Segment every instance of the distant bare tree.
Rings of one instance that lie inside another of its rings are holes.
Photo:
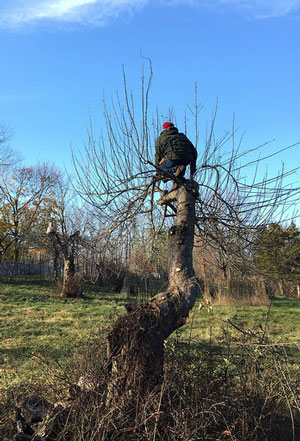
[[[0,184],[0,261],[8,251],[13,248],[13,253],[12,257],[15,264],[18,262],[21,248],[25,242],[38,221],[45,200],[48,195],[49,190],[54,184],[56,180],[56,176],[54,170],[47,164],[44,164],[31,167],[11,167],[3,169]]]
[[[15,151],[10,148],[8,143],[11,137],[11,130],[6,126],[2,124],[0,124],[0,171],[3,167],[4,169],[17,163],[20,159],[20,155]]]
[[[164,340],[174,331],[184,325],[200,291],[199,284],[194,272],[192,259],[195,233],[201,237],[204,245],[208,243],[222,250],[224,257],[234,254],[242,256],[243,250],[259,225],[265,225],[290,208],[299,196],[299,189],[287,187],[285,180],[293,171],[283,171],[272,177],[260,176],[258,165],[268,157],[247,161],[247,155],[257,150],[241,151],[240,141],[236,142],[236,130],[234,126],[219,139],[215,139],[216,110],[213,116],[195,178],[185,184],[173,177],[167,176],[179,185],[179,189],[157,198],[157,178],[152,179],[155,173],[153,145],[161,123],[161,117],[149,118],[149,96],[152,78],[151,62],[149,77],[142,76],[141,95],[141,108],[137,109],[135,97],[128,90],[124,72],[124,101],[118,97],[108,107],[104,99],[104,114],[107,130],[96,140],[91,126],[84,153],[73,157],[79,195],[89,204],[94,215],[100,215],[108,235],[124,236],[124,232],[132,227],[138,218],[142,218],[152,226],[154,233],[158,233],[166,221],[175,220],[169,229],[168,262],[169,285],[165,292],[158,293],[146,304],[137,306],[118,319],[108,337],[109,355],[112,365],[113,376],[109,387],[109,397],[119,396],[122,390],[138,385],[145,390],[160,382],[163,367],[164,351]],[[199,140],[198,123],[201,106],[196,98],[194,107],[190,107],[195,120],[196,140]],[[246,168],[252,170],[253,180],[249,183],[242,175]]]
[[[56,230],[52,223],[50,223],[47,230],[47,234],[52,242],[54,247],[58,249],[62,253],[64,260],[64,264],[63,283],[62,287],[61,296],[66,297],[80,297],[83,295],[82,290],[82,284],[80,278],[78,274],[75,270],[75,263],[76,249],[77,249],[80,237],[78,230],[71,234],[59,234]]]
[[[47,222],[51,221],[47,230],[47,235],[49,239],[50,251],[53,256],[56,278],[58,275],[57,267],[59,254],[63,256],[64,267],[61,294],[64,297],[79,297],[83,295],[81,278],[76,270],[75,260],[78,255],[81,238],[81,234],[84,234],[86,218],[82,214],[82,210],[79,209],[74,199],[74,193],[70,187],[69,181],[67,181],[61,175],[53,189],[52,198],[52,210]]]

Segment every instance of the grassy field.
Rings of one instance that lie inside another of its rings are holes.
[[[0,397],[3,391],[33,382],[37,379],[41,380],[45,374],[45,362],[62,366],[76,364],[88,346],[88,342],[93,343],[106,333],[118,315],[125,312],[124,303],[134,300],[118,294],[104,292],[100,287],[88,287],[85,291],[87,296],[82,299],[64,299],[55,295],[51,282],[19,282],[13,283],[0,283]],[[177,332],[170,340],[179,338],[183,341],[202,342],[219,342],[223,340],[226,333],[239,334],[238,330],[231,325],[228,320],[246,332],[267,332],[275,343],[286,344],[293,363],[298,362],[299,352],[297,345],[300,339],[300,301],[288,299],[275,299],[271,308],[265,307],[215,307],[210,311],[204,308],[199,311],[199,302],[195,307],[186,325]]]
[[[120,305],[125,300],[117,294],[105,293],[91,287],[87,290],[86,297],[82,299],[65,299],[58,297],[52,284],[45,282],[22,282],[6,284],[0,283],[0,390],[26,382],[30,382],[34,378],[43,375],[43,363],[39,363],[39,357],[51,362],[64,365],[72,362],[73,358],[85,350],[88,341],[96,338],[108,329],[113,316],[121,313],[124,308]]]

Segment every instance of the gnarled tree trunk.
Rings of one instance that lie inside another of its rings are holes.
[[[182,185],[179,189],[168,194],[157,202],[162,205],[170,203],[177,199],[177,212],[175,224],[169,229],[168,262],[169,285],[167,291],[159,293],[146,304],[134,307],[125,315],[118,319],[108,337],[108,353],[111,360],[112,372],[112,378],[109,390],[109,400],[119,397],[123,393],[133,388],[146,391],[159,384],[162,378],[164,357],[164,340],[173,332],[184,324],[189,313],[195,302],[200,291],[198,281],[194,274],[193,263],[193,252],[195,217],[195,202],[198,191],[196,183],[192,183],[188,189]]]
[[[54,263],[56,264],[56,273],[57,271],[57,261],[60,251],[62,252],[64,259],[64,264],[63,279],[61,295],[63,297],[79,297],[83,296],[82,287],[82,281],[79,274],[75,272],[75,255],[76,245],[79,239],[79,230],[70,235],[59,235],[56,231],[51,222],[50,223],[47,230],[47,234],[51,241],[53,246],[55,257]]]
[[[75,272],[74,253],[64,256],[64,263],[63,280],[62,291],[61,293],[62,297],[79,297],[83,296],[82,287],[82,281],[80,277],[79,273]]]

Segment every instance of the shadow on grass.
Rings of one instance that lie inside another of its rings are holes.
[[[69,347],[66,348],[62,347],[54,347],[50,346],[39,348],[30,348],[25,345],[21,345],[21,346],[9,348],[2,349],[0,353],[0,366],[8,363],[9,365],[8,369],[15,365],[18,369],[22,369],[21,362],[27,361],[31,363],[33,359],[38,358],[47,360],[51,360],[52,363],[56,361],[66,361],[66,359],[71,357],[71,351]]]
[[[300,299],[294,299],[283,297],[275,297],[273,301],[273,307],[286,308],[299,308],[300,310]]]

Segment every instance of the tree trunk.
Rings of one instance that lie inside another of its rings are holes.
[[[196,183],[192,183],[188,190],[183,186],[161,198],[158,202],[162,206],[177,199],[177,212],[175,224],[169,229],[168,262],[169,285],[167,291],[159,293],[146,304],[142,305],[130,306],[127,314],[118,319],[108,337],[108,354],[111,362],[112,372],[112,377],[109,389],[109,400],[118,399],[122,393],[138,388],[139,390],[148,391],[160,383],[162,379],[164,358],[164,340],[174,331],[185,324],[190,309],[194,306],[197,296],[200,292],[198,281],[194,274],[193,263],[193,252],[195,217],[195,202],[198,191]]]
[[[53,276],[56,281],[58,280],[58,262],[59,254],[60,254],[59,250],[55,250],[54,252],[53,267]]]
[[[10,267],[10,281],[12,281],[13,280],[15,275],[19,275],[18,267],[20,250],[19,246],[19,242],[17,238],[15,241],[15,248],[13,254],[13,262],[11,266]]]
[[[285,296],[285,294],[282,281],[278,282],[278,285],[279,295],[283,297]]]
[[[78,297],[82,296],[82,284],[79,278],[78,274],[75,273],[75,269],[74,256],[71,255],[65,258],[64,261],[63,284],[61,293],[62,297]]]

